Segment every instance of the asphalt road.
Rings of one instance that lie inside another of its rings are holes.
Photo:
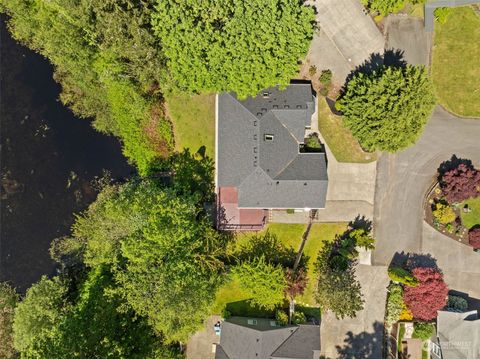
[[[480,120],[458,118],[444,111],[441,107],[437,106],[427,125],[423,134],[416,145],[394,155],[382,155],[378,162],[374,217],[377,244],[373,256],[373,264],[388,265],[394,253],[403,251],[417,253],[424,250],[423,241],[423,216],[422,203],[425,192],[436,176],[437,169],[442,162],[448,160],[454,153],[457,157],[470,159],[479,166],[480,162]],[[480,268],[480,256],[478,256],[478,268]]]

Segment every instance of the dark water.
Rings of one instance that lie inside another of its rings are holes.
[[[58,101],[60,87],[52,80],[52,66],[44,58],[15,42],[5,28],[5,18],[2,14],[1,25],[1,80],[0,97],[1,177],[0,268],[0,281],[10,281],[22,292],[42,275],[54,273],[55,267],[48,254],[50,242],[55,238],[69,234],[74,213],[85,209],[97,196],[90,183],[95,176],[101,176],[104,169],[109,170],[113,178],[125,177],[133,172],[123,156],[119,143],[113,138],[95,132],[87,120],[77,118]]]

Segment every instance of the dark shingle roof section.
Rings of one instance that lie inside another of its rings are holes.
[[[306,127],[310,125],[315,108],[314,96],[310,84],[296,83],[288,86],[284,90],[274,87],[260,92],[256,97],[238,100],[234,94],[221,93],[218,98],[217,186],[222,187],[233,186],[239,189],[238,205],[243,208],[324,208],[328,183],[325,153],[299,153],[299,146],[304,140]]]
[[[249,318],[233,317],[227,321],[223,322],[220,341],[216,351],[215,359],[268,359],[272,358],[293,359],[315,359],[319,357],[320,343],[320,331],[319,326],[313,326],[306,325],[298,326],[276,327],[270,326],[270,320],[266,319],[255,319],[257,323],[255,326],[246,324]],[[303,347],[296,347],[301,344]]]

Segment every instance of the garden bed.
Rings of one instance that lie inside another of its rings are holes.
[[[474,199],[470,199],[460,203],[451,205],[444,200],[438,181],[431,188],[425,199],[424,209],[425,217],[425,221],[431,226],[446,236],[451,238],[463,244],[470,246],[468,236],[469,230],[477,225],[480,225],[480,222],[475,224],[476,220],[480,215],[480,197]],[[455,217],[454,220],[448,223],[443,223],[434,217],[434,211],[439,204],[442,204],[446,206],[448,211],[453,211]]]

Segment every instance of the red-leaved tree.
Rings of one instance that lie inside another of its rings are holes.
[[[480,196],[480,172],[471,166],[461,163],[456,167],[444,173],[440,181],[440,186],[444,195],[449,203],[454,203],[461,202],[469,198]]]
[[[474,228],[469,231],[469,241],[470,245],[476,249],[480,249],[480,227],[476,227],[478,228]]]
[[[412,270],[412,273],[419,283],[417,286],[413,287],[405,286],[403,298],[407,307],[412,313],[414,318],[426,321],[432,320],[437,317],[437,311],[443,308],[446,304],[448,292],[448,288],[445,282],[444,282],[442,273],[438,270],[433,268],[426,268],[420,267]]]
[[[285,293],[288,298],[292,300],[297,296],[303,294],[305,289],[307,285],[307,281],[308,281],[306,273],[302,267],[296,271],[292,269],[288,268],[285,272],[285,279],[287,284],[285,289]]]

